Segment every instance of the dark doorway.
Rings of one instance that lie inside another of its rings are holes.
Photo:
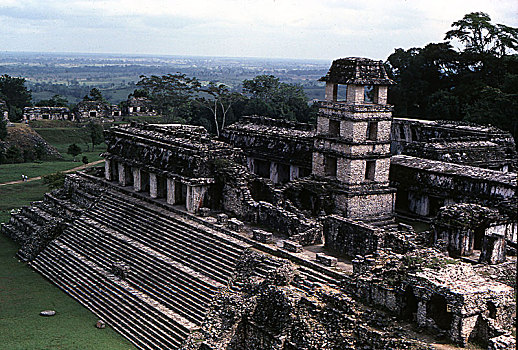
[[[278,182],[282,184],[290,181],[290,165],[278,163]]]
[[[337,177],[337,159],[336,157],[326,156],[324,160],[324,166],[325,176]]]
[[[339,136],[340,134],[340,121],[330,119],[329,122],[329,134],[333,136]]]
[[[398,189],[396,196],[395,206],[397,211],[408,212],[409,212],[409,202],[408,195],[409,197],[408,191],[404,190],[400,190]]]
[[[441,329],[446,330],[450,330],[453,317],[452,313],[448,311],[448,307],[447,302],[444,296],[435,293],[427,304],[427,313],[429,317],[433,319],[436,325]]]
[[[482,248],[482,243],[484,238],[485,232],[485,231],[484,227],[476,227],[474,231],[474,249],[477,250],[481,250]]]
[[[89,115],[91,116],[89,117],[97,117],[97,112],[95,111],[90,111]]]
[[[259,176],[265,178],[270,178],[270,162],[268,161],[256,159],[254,160],[255,164],[255,173]]]
[[[187,185],[176,181],[175,186],[175,204],[180,205],[184,205],[186,204],[187,190]]]
[[[406,320],[414,321],[416,318],[418,306],[418,301],[415,295],[414,294],[412,286],[408,286],[405,290],[404,294],[403,295],[403,299],[402,318]]]
[[[144,192],[149,193],[150,186],[149,181],[149,173],[145,171],[141,170],[141,192]]]
[[[442,206],[444,206],[444,199],[438,197],[430,196],[429,197],[429,216],[435,217]]]

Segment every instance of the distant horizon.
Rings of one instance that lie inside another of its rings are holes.
[[[269,60],[313,61],[322,62],[328,62],[338,58],[351,57],[353,56],[343,56],[330,59],[318,58],[301,58],[279,57],[270,57],[248,56],[226,56],[204,55],[174,54],[165,54],[143,53],[127,53],[105,52],[77,52],[69,51],[71,52],[47,51],[17,51],[1,50],[0,54],[39,54],[62,55],[80,55],[101,56],[103,55],[117,57],[172,57],[195,58],[208,58],[231,59],[246,59]]]

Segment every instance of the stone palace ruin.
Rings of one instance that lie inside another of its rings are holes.
[[[200,126],[128,124],[106,130],[105,167],[66,176],[64,188],[47,194],[44,199],[14,213],[1,232],[20,243],[19,257],[142,349],[284,349],[428,349],[432,347],[420,331],[464,347],[472,341],[492,350],[514,348],[517,218],[516,150],[511,136],[495,128],[451,122],[433,122],[391,118],[392,106],[387,104],[387,87],[392,84],[381,62],[363,58],[336,59],[325,77],[325,101],[320,101],[317,126],[255,116],[246,117],[223,130],[218,140]],[[425,221],[430,228],[418,232],[400,219]],[[338,89],[345,89],[346,100],[338,100]]]

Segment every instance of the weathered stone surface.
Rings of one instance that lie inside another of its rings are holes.
[[[101,329],[107,328],[106,327],[106,325],[104,321],[100,320],[99,319],[96,323],[96,328]]]

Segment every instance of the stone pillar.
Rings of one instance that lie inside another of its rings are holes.
[[[294,181],[292,180],[299,178],[300,175],[299,174],[300,168],[298,166],[290,165],[290,181]]]
[[[363,104],[364,102],[364,86],[362,85],[357,85],[349,84],[351,85],[347,85],[346,96],[346,100],[348,103],[359,104]]]
[[[479,260],[480,263],[497,264],[505,262],[506,258],[506,239],[504,235],[491,234],[493,235],[485,235],[483,239],[481,253]]]
[[[133,185],[134,191],[139,192],[142,190],[141,183],[141,173],[140,168],[133,167],[132,169],[133,179]]]
[[[149,173],[149,177],[150,193],[149,193],[151,198],[157,198],[158,196],[158,192],[157,175],[154,173]]]
[[[167,178],[167,193],[166,197],[167,203],[173,205],[176,203],[175,196],[176,187],[175,180],[172,178]]]
[[[274,162],[271,162],[270,165],[270,180],[275,183],[278,183],[278,164]]]
[[[426,327],[427,325],[427,321],[426,302],[424,301],[418,301],[418,303],[416,317],[417,324],[421,327]]]
[[[112,161],[108,159],[105,159],[105,179],[109,181],[113,180],[112,179],[112,173],[111,171]]]
[[[125,186],[127,185],[126,173],[125,168],[125,164],[121,163],[118,163],[118,181],[120,185]]]
[[[187,185],[186,208],[187,211],[191,213],[196,213],[203,206],[204,198],[208,188],[207,186],[195,186]]]
[[[255,163],[254,158],[251,157],[247,157],[247,166],[250,172],[255,174]]]
[[[474,233],[473,229],[460,227],[450,226],[448,233],[448,251],[450,256],[453,257],[469,256],[473,254],[474,242]]]
[[[337,94],[338,88],[337,84],[329,82],[326,82],[325,95],[325,100],[330,102],[337,101]]]

